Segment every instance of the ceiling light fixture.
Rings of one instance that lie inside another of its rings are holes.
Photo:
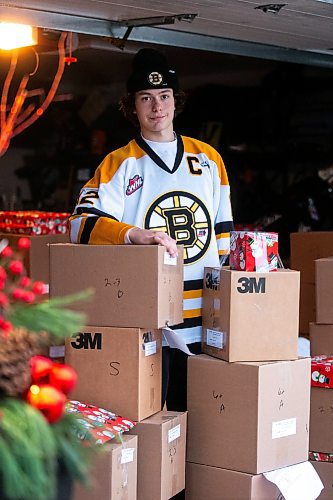
[[[123,37],[117,45],[120,49],[124,49],[125,43],[128,39],[133,29],[133,28],[154,26],[171,24],[175,24],[176,21],[185,21],[191,24],[198,15],[197,13],[187,13],[183,14],[169,15],[166,16],[150,17],[133,19],[123,20],[118,23],[128,28]]]
[[[38,41],[37,28],[29,25],[9,23],[5,22],[0,22],[0,49],[5,50],[11,50],[23,47],[35,45],[39,42]]]
[[[267,4],[263,5],[260,5],[254,8],[255,10],[257,9],[261,10],[265,13],[267,13],[278,14],[282,8],[286,6],[288,4]]]

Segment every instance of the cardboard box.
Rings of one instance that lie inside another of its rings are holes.
[[[186,500],[201,500],[205,499],[210,500],[282,500],[280,492],[276,485],[269,481],[261,474],[255,475],[214,467],[187,462],[186,465]]]
[[[138,500],[166,500],[172,497],[185,488],[185,465],[186,433],[187,413],[166,411],[162,411],[137,424],[129,433],[138,435]]]
[[[234,271],[227,269],[205,268],[205,275],[203,297],[203,351],[208,354],[230,362],[241,361],[260,361],[294,359],[298,358],[297,350],[299,306],[299,272],[282,269],[275,272],[265,273]]]
[[[311,401],[310,424],[310,450],[314,452],[333,453],[333,389],[317,387],[311,387]]]
[[[69,245],[51,245],[51,265],[50,269],[51,277],[50,296],[55,297],[69,294],[93,287],[95,291],[94,297],[91,301],[75,305],[75,309],[83,311],[88,315],[87,323],[91,325],[126,327],[159,328],[165,326],[167,321],[170,325],[182,323],[183,319],[183,251],[178,258],[170,258],[164,247],[156,245]]]
[[[75,482],[73,500],[90,500],[94,499],[107,500],[137,500],[137,436],[122,435],[122,443],[111,441],[103,446],[103,450],[95,459],[90,475],[90,485],[85,487]]]
[[[315,283],[303,283],[301,279],[300,288],[300,307],[299,326],[299,330],[301,334],[309,335],[309,325],[311,322],[315,322],[316,318],[315,297]]]
[[[292,233],[290,237],[291,239],[291,268],[300,271],[301,275],[300,312],[300,332],[306,335],[309,331],[309,323],[316,321],[315,311],[316,307],[315,302],[315,260],[318,259],[333,256],[333,232],[306,232]]]
[[[69,234],[47,235],[32,236],[26,235],[16,235],[8,233],[0,233],[0,240],[4,238],[8,240],[11,247],[16,251],[18,247],[18,240],[23,237],[30,239],[30,249],[25,254],[24,263],[28,276],[32,278],[35,281],[42,281],[47,284],[50,282],[49,265],[50,244],[61,243],[65,243],[69,242]]]
[[[328,355],[333,355],[333,324],[324,324],[310,323],[310,342],[311,356],[316,356],[325,354]]]
[[[314,467],[324,485],[324,488],[319,496],[316,500],[332,500],[333,496],[333,462],[318,462],[312,461],[311,463]]]
[[[331,258],[326,258],[315,260],[316,272],[316,323],[333,324],[333,257]]]
[[[293,233],[290,235],[291,241],[291,268],[301,271],[301,283],[315,283],[315,260],[318,259],[333,256],[333,231],[321,232],[305,232]]]
[[[77,371],[78,377],[78,383],[71,393],[71,398],[104,408],[135,421],[139,421],[161,410],[161,330],[148,331],[140,329],[106,328],[89,326],[74,339],[66,340],[65,361]]]
[[[187,461],[254,474],[261,473],[308,460],[308,439],[310,395],[310,358],[303,358],[293,361],[284,361],[272,363],[229,363],[204,355],[199,355],[188,359],[188,428]]]

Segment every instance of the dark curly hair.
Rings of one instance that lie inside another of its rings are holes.
[[[128,93],[120,99],[119,104],[119,108],[123,113],[126,118],[130,120],[132,124],[139,127],[139,122],[137,116],[135,112],[135,93]],[[186,100],[186,94],[181,90],[177,90],[179,91],[174,91],[175,107],[175,117],[183,110]]]

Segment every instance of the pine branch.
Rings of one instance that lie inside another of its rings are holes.
[[[80,301],[89,299],[92,295],[92,291],[88,290],[77,294],[53,299],[40,303],[29,305],[17,305],[9,310],[8,318],[15,327],[22,327],[36,334],[47,334],[46,339],[41,335],[40,338],[42,342],[59,342],[81,330],[85,323],[87,316],[83,313],[64,308],[64,305],[70,305]]]

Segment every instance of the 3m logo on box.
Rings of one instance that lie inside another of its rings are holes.
[[[237,287],[237,291],[240,293],[265,293],[266,282],[266,278],[262,277],[258,278],[252,277],[246,278],[248,277],[243,277],[238,280],[238,282],[242,285]]]
[[[220,279],[219,272],[216,272],[216,269],[215,272],[207,272],[205,278],[205,284],[207,289],[218,290]]]
[[[71,346],[76,349],[93,349],[101,350],[102,348],[102,335],[101,333],[97,333],[93,334],[89,332],[84,332],[86,333],[79,333],[76,338],[75,340],[71,341]]]

